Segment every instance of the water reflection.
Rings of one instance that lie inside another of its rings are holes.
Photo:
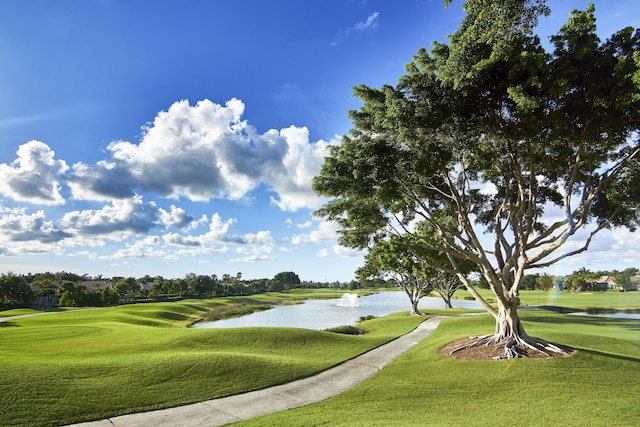
[[[372,295],[358,298],[359,306],[339,306],[340,299],[322,300],[307,300],[302,304],[283,306],[278,306],[272,309],[255,313],[237,318],[228,319],[211,322],[202,322],[193,326],[197,328],[227,328],[257,326],[282,327],[293,327],[320,330],[345,325],[355,325],[360,317],[372,315],[377,317],[381,317],[395,312],[406,311],[410,309],[409,298],[402,292],[382,292]],[[424,297],[420,300],[419,309],[444,309],[444,304],[441,298]],[[482,309],[476,301],[464,300],[453,300],[453,306],[461,308]]]

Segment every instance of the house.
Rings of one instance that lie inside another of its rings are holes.
[[[609,275],[605,275],[607,276],[601,276],[597,281],[596,286],[596,290],[614,290],[618,288],[618,287],[614,280],[614,277]]]
[[[57,291],[51,288],[50,292],[41,293],[42,289],[41,287],[31,285],[30,287],[35,297],[32,307],[35,308],[48,308],[55,307],[59,306],[60,296]]]
[[[110,282],[105,280],[86,280],[88,281],[83,281],[79,283],[80,286],[84,286],[87,290],[94,293],[103,291],[105,289],[114,289],[114,285]]]

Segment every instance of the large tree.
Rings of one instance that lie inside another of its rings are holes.
[[[553,52],[546,52],[538,38],[516,28],[498,58],[485,62],[461,85],[440,76],[441,68],[447,66],[451,51],[450,46],[437,42],[430,53],[421,48],[396,86],[385,85],[379,90],[362,85],[353,90],[363,102],[361,109],[349,112],[354,127],[340,144],[332,147],[313,186],[316,192],[331,199],[315,214],[340,224],[340,244],[363,249],[392,236],[414,235],[449,260],[434,266],[455,273],[473,295],[496,319],[495,333],[475,342],[505,347],[504,357],[515,357],[528,348],[547,353],[562,353],[561,349],[544,340],[527,335],[517,313],[520,285],[527,269],[547,267],[568,256],[586,251],[594,235],[602,229],[621,226],[637,228],[640,179],[638,171],[640,111],[639,64],[640,31],[625,27],[603,43],[596,34],[594,6],[585,11],[573,11],[567,23],[551,38]],[[477,293],[461,265],[471,261],[496,296],[497,310]],[[467,52],[476,64],[491,57],[493,45],[488,41]],[[583,236],[578,245],[565,251],[565,241]]]

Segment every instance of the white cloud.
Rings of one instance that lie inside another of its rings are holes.
[[[235,253],[262,255],[272,252],[275,245],[275,241],[272,236],[271,231],[259,231],[255,233],[249,233],[242,235],[234,235],[229,233],[231,227],[235,224],[236,220],[232,218],[225,220],[222,219],[219,214],[215,213],[210,217],[209,230],[203,234],[197,235],[183,235],[176,233],[168,233],[162,236],[162,240],[166,245],[178,246],[184,249],[177,252],[184,256],[193,256],[201,254],[214,253],[224,253],[229,251],[227,244],[236,245]]]
[[[379,12],[374,12],[373,14],[368,17],[366,21],[362,22],[358,22],[354,27],[354,29],[358,32],[362,32],[370,28],[374,28],[377,27],[377,20],[379,16]]]
[[[143,239],[126,245],[126,247],[118,250],[111,255],[99,257],[102,259],[107,260],[116,259],[141,258],[154,258],[163,257],[167,254],[163,250],[154,248],[156,244],[153,240]]]
[[[189,236],[182,236],[176,233],[169,233],[162,236],[162,240],[167,244],[171,245],[184,246],[201,246],[201,244],[197,237]]]
[[[264,177],[265,182],[278,194],[279,198],[272,197],[272,202],[283,210],[294,211],[301,208],[318,208],[324,201],[316,195],[312,188],[312,178],[318,174],[326,156],[326,148],[331,143],[320,140],[312,145],[309,141],[309,133],[307,128],[291,127],[280,131],[280,135],[286,141],[287,151],[283,158],[265,166]]]
[[[310,142],[308,129],[293,126],[279,131],[273,129],[261,134],[241,118],[244,111],[244,105],[239,99],[231,99],[223,106],[205,99],[192,106],[185,100],[174,103],[167,111],[160,112],[151,124],[144,128],[143,136],[138,144],[125,141],[116,141],[107,146],[113,157],[93,164],[75,163],[67,180],[74,199],[102,201],[129,198],[141,189],[154,191],[161,196],[177,199],[183,196],[193,201],[207,201],[213,198],[225,198],[237,201],[246,199],[253,190],[262,184],[277,193],[271,200],[284,211],[318,207],[322,202],[311,189],[312,178],[320,171],[328,141]]]
[[[375,12],[369,16],[368,16],[366,20],[357,23],[352,27],[356,32],[361,33],[369,29],[375,29],[378,24],[379,12]],[[332,47],[336,46],[349,37],[350,33],[350,29],[340,29],[337,34],[335,40],[330,43]]]
[[[233,217],[225,221],[223,221],[219,214],[215,212],[211,217],[209,225],[209,231],[206,233],[198,237],[199,241],[204,244],[215,243],[227,242],[232,240],[225,236],[228,233],[229,229],[236,221]]]
[[[334,245],[332,249],[335,254],[340,257],[345,258],[357,258],[362,256],[363,254],[362,252],[357,250],[346,248],[342,246],[338,245]]]
[[[66,182],[70,189],[73,198],[79,200],[102,201],[110,201],[114,199],[122,199],[129,198],[134,196],[134,190],[138,185],[138,181],[132,174],[129,168],[126,164],[110,161],[102,160],[93,165],[88,165],[84,163],[77,163],[72,166],[72,173],[66,178]]]
[[[17,151],[17,159],[10,165],[0,163],[0,194],[17,201],[46,205],[60,205],[66,203],[60,192],[61,188],[59,179],[69,168],[63,160],[55,160],[55,152],[42,142],[33,140],[20,146]]]
[[[194,217],[190,215],[182,208],[171,205],[169,213],[163,209],[159,209],[160,221],[166,228],[174,227],[188,230],[198,226],[202,223],[206,223],[207,219],[204,214],[197,222]]]
[[[339,230],[339,226],[335,223],[326,221],[321,221],[316,229],[307,234],[300,234],[294,235],[291,239],[291,243],[295,245],[303,245],[313,243],[319,243],[331,241],[337,239],[337,231]]]
[[[44,211],[40,210],[32,214],[28,214],[24,209],[2,209],[0,212],[0,242],[7,245],[6,253],[17,253],[32,252],[37,253],[50,251],[58,253],[60,251],[55,244],[60,242],[65,239],[72,237],[72,235],[54,225],[52,221],[47,221]]]
[[[246,257],[240,258],[234,258],[229,260],[230,263],[248,263],[263,262],[267,262],[276,260],[276,257],[271,255],[261,254],[263,255],[254,255]]]
[[[317,251],[316,256],[320,257],[321,258],[325,258],[329,257],[329,250],[325,248],[321,249],[322,250]]]
[[[118,233],[137,234],[144,234],[159,224],[159,212],[155,202],[144,203],[139,195],[131,199],[121,200],[114,200],[110,206],[105,206],[98,210],[71,211],[65,214],[60,222],[64,229],[85,235],[105,235],[114,238]]]

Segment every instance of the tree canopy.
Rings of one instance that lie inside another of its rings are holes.
[[[421,48],[395,86],[385,85],[378,89],[360,85],[353,90],[363,102],[361,109],[348,113],[354,126],[339,145],[332,146],[319,175],[314,180],[314,191],[331,199],[315,214],[340,224],[340,244],[363,249],[392,236],[412,235],[448,260],[433,266],[456,273],[466,286],[497,320],[493,342],[550,350],[548,343],[527,336],[517,315],[519,287],[526,270],[549,266],[568,256],[587,250],[593,236],[602,229],[623,226],[633,230],[638,226],[640,93],[638,81],[640,30],[625,27],[603,42],[597,37],[593,4],[584,11],[573,11],[568,21],[552,39],[553,52],[546,52],[539,39],[514,23],[510,36],[501,40],[500,55],[490,60],[495,45],[487,38],[486,49],[464,49],[468,63],[480,64],[461,86],[452,79],[442,79],[452,55],[460,46],[435,43],[430,53]],[[476,293],[462,265],[473,263],[497,297],[497,311]],[[585,229],[587,235],[578,247],[564,251],[566,240]],[[517,354],[505,351],[506,358]]]
[[[472,81],[477,72],[508,55],[511,38],[520,33],[530,34],[537,25],[538,17],[548,15],[550,11],[546,0],[505,0],[497,1],[475,0],[465,0],[462,8],[466,14],[458,30],[449,36],[451,49],[446,61],[439,69],[439,75],[441,79],[451,82],[457,86],[465,86]],[[478,56],[470,54],[479,50],[490,53],[478,61]],[[448,8],[454,0],[442,0]]]

